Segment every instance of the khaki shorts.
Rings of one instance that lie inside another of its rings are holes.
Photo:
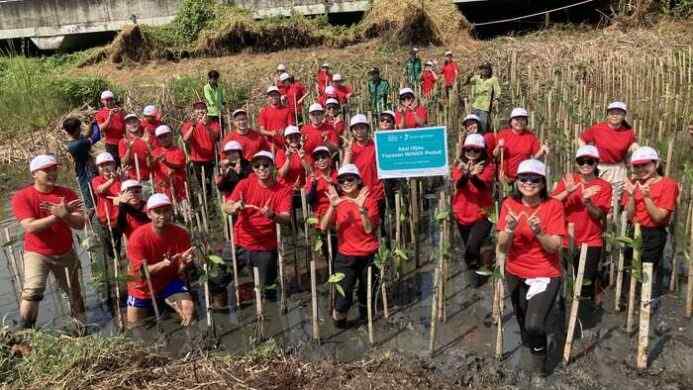
[[[41,301],[43,298],[49,273],[52,273],[60,289],[64,291],[70,296],[74,296],[80,294],[79,273],[80,263],[78,258],[73,251],[60,256],[47,256],[32,252],[24,252],[24,280],[22,292],[22,299],[28,301]],[[67,283],[69,274],[69,284]]]

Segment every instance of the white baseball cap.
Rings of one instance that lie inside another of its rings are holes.
[[[330,67],[329,63],[326,63],[326,62],[322,64],[321,67],[322,68],[328,68]]]
[[[626,103],[619,101],[614,101],[609,104],[607,108],[607,111],[614,109],[619,109],[625,111],[623,112],[627,112],[627,107]]]
[[[480,134],[474,133],[472,134],[468,134],[465,139],[464,142],[463,146],[465,147],[470,146],[484,149],[486,147],[484,137]]]
[[[393,111],[389,110],[385,110],[380,113],[380,116],[387,115],[391,116],[393,119],[397,116],[396,115]]]
[[[336,89],[332,86],[330,85],[325,87],[325,94],[329,95],[334,94],[336,93]]]
[[[599,160],[600,156],[597,148],[593,145],[584,145],[580,147],[579,147],[576,152],[576,159],[582,157],[591,157],[595,159]]]
[[[337,176],[339,177],[340,176],[349,174],[357,176],[361,178],[360,172],[359,171],[356,165],[352,164],[344,164],[339,168]]]
[[[281,63],[279,65],[278,63],[276,70],[281,71],[286,71],[287,68],[285,64]]]
[[[242,145],[238,142],[234,140],[231,140],[224,145],[223,150],[224,152],[233,151],[242,151],[243,149]]]
[[[528,113],[526,109],[522,108],[514,108],[511,112],[510,119],[518,117],[528,117]]]
[[[56,165],[58,165],[58,163],[55,156],[51,155],[44,154],[42,155],[38,155],[31,160],[30,165],[30,172],[34,173],[34,171],[42,169]]]
[[[124,117],[125,122],[126,121],[128,121],[130,119],[137,119],[139,122],[139,119],[137,115],[132,113],[128,114]]]
[[[121,185],[121,192],[129,190],[129,189],[138,187],[142,187],[141,183],[136,180],[129,179],[124,181],[123,181]]]
[[[235,118],[236,115],[242,113],[248,114],[247,113],[246,109],[240,108],[235,110],[234,110],[231,115],[232,118]]]
[[[312,155],[314,155],[320,152],[330,153],[329,149],[325,146],[323,145],[319,145],[321,146],[318,146],[312,151]]]
[[[342,81],[343,79],[342,75],[338,73],[335,73],[332,78],[333,81]]]
[[[370,124],[366,115],[362,114],[357,114],[350,118],[350,128],[356,125],[360,124],[364,124],[370,126]]]
[[[314,103],[310,105],[309,109],[309,113],[311,113],[319,111],[321,112],[325,110],[324,109],[323,106],[319,103]]]
[[[340,105],[339,101],[337,99],[333,98],[328,98],[326,101],[326,106],[332,104],[336,105]]]
[[[100,152],[96,157],[95,161],[96,165],[100,165],[106,163],[115,163],[115,160],[113,156],[108,152]]]
[[[414,91],[410,88],[406,87],[399,90],[399,96],[401,97],[407,94],[415,95]]]
[[[267,151],[260,151],[253,155],[251,162],[259,158],[264,158],[268,159],[274,163],[274,156],[271,152]]]
[[[279,79],[280,81],[284,81],[288,80],[291,76],[287,72],[283,72],[285,73],[280,74]]]
[[[413,48],[412,49],[413,52],[417,52],[420,50],[416,47],[415,47]]]
[[[464,124],[468,121],[470,120],[474,120],[480,123],[481,121],[480,117],[474,114],[470,114],[466,116],[465,116],[462,123]]]
[[[113,99],[114,97],[114,96],[113,92],[109,90],[106,90],[101,93],[101,100],[109,99]]]
[[[158,112],[158,110],[156,106],[154,105],[148,105],[144,107],[143,112],[143,116],[156,116]]]
[[[162,193],[153,193],[148,199],[146,205],[146,209],[149,210],[155,209],[160,207],[169,206],[172,204],[168,196]]]
[[[300,131],[298,127],[296,126],[290,125],[286,127],[284,131],[284,136],[287,137],[290,135],[296,134],[300,134]]]
[[[155,130],[155,136],[158,137],[167,134],[171,133],[171,130],[169,126],[165,125],[159,125]]]
[[[446,51],[445,51],[444,55],[447,56],[452,56],[453,52],[452,54],[452,51],[448,51],[450,50]]]
[[[425,62],[425,65],[428,66],[433,66],[433,62],[429,60]]]
[[[273,92],[280,93],[278,87],[274,86],[269,86],[267,89],[266,94],[268,94],[268,95]]]
[[[652,161],[659,161],[659,157],[657,152],[654,148],[647,146],[641,146],[632,153],[631,160],[631,164],[640,164]]]
[[[542,176],[546,176],[546,167],[544,163],[538,160],[534,159],[530,159],[520,162],[517,172],[518,175],[523,174],[534,174]]]

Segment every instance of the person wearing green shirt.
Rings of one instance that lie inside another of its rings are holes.
[[[372,113],[377,113],[382,112],[387,109],[388,103],[388,97],[390,90],[390,86],[388,81],[381,78],[378,67],[374,67],[369,72],[370,79],[368,82],[368,89],[370,100]]]
[[[422,65],[421,60],[418,56],[418,48],[413,48],[410,52],[410,56],[405,65],[405,76],[409,86],[413,88],[419,84],[420,78],[422,71]]]
[[[208,83],[203,87],[204,97],[207,105],[208,113],[207,115],[211,121],[219,121],[225,104],[223,88],[220,87],[218,82],[219,78],[219,73],[215,70],[208,71]],[[223,123],[221,123],[221,124],[223,128]]]
[[[498,104],[498,100],[501,95],[501,89],[497,78],[493,76],[491,64],[485,63],[480,66],[478,75],[470,76],[465,84],[472,84],[471,89],[472,114],[477,115],[480,119],[480,125],[479,132],[482,134],[489,130],[489,115],[493,106]]]

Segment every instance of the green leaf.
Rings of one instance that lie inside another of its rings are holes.
[[[224,265],[225,263],[222,257],[221,257],[217,255],[210,255],[207,257],[210,262],[217,265]]]
[[[318,219],[315,217],[309,217],[311,218],[307,218],[306,223],[310,225],[310,226],[314,226],[318,224]]]
[[[634,241],[633,239],[628,237],[623,236],[621,237],[616,237],[614,240],[615,242],[620,243],[626,246],[631,247],[633,246]]]
[[[445,220],[448,216],[449,214],[449,210],[445,209],[440,209],[436,212],[435,217],[435,219],[440,222],[441,221]]]
[[[316,240],[313,247],[313,251],[316,252],[320,252],[322,249],[323,245],[323,241],[320,239],[316,239]]]
[[[343,280],[345,278],[345,274],[343,273],[339,273],[339,272],[331,275],[328,280],[328,283],[337,284]]]
[[[276,283],[274,284],[265,286],[264,289],[266,291],[272,290],[276,290],[277,289],[277,285]]]
[[[483,267],[479,269],[474,272],[478,275],[485,276],[489,276],[493,275],[493,272],[487,268],[485,267]]]
[[[398,259],[408,260],[408,256],[406,252],[399,248],[398,248],[394,250],[394,253],[395,257],[400,258]]]
[[[341,285],[337,284],[336,283],[335,287],[337,291],[341,296],[345,297],[345,293]]]
[[[583,287],[592,285],[592,280],[590,279],[583,279],[582,285]]]
[[[20,241],[19,237],[14,237],[16,238],[12,238],[8,241],[2,244],[1,247],[8,247],[12,246],[16,243]]]

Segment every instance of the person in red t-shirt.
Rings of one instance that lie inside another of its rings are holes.
[[[121,179],[116,170],[114,158],[107,152],[103,152],[96,156],[96,163],[98,171],[98,175],[92,179],[91,184],[92,191],[96,204],[96,215],[101,227],[100,232],[101,240],[103,244],[103,256],[105,269],[109,268],[116,253],[120,254],[122,233],[117,226],[118,210],[117,203],[113,202],[118,196],[121,190]]]
[[[285,128],[291,124],[295,124],[295,120],[292,111],[281,103],[281,95],[277,87],[271,86],[267,90],[267,95],[270,102],[268,106],[263,107],[257,119],[260,133],[267,138],[268,143],[270,143],[274,151],[284,148],[284,140],[283,133]]]
[[[568,173],[557,185],[551,196],[563,203],[567,223],[572,223],[574,227],[574,233],[573,244],[576,249],[573,260],[573,264],[576,274],[579,263],[579,249],[583,243],[588,244],[584,275],[584,279],[593,282],[582,286],[582,296],[594,300],[596,290],[599,263],[603,246],[602,237],[604,230],[605,219],[611,208],[612,189],[610,184],[596,176],[597,165],[600,158],[597,148],[591,145],[585,145],[577,149],[576,157],[577,173]],[[569,238],[567,236],[563,243],[564,248],[569,248]]]
[[[117,198],[118,206],[117,228],[128,240],[132,233],[139,227],[151,222],[146,212],[144,200],[142,198],[142,185],[138,182],[134,180],[125,180],[121,185],[121,192]]]
[[[338,145],[341,146],[341,138],[344,134],[345,128],[346,127],[342,115],[340,104],[338,100],[334,98],[327,98],[325,101],[326,114],[325,115],[326,121],[331,124],[335,131],[336,137],[337,135]]]
[[[127,314],[128,327],[133,328],[141,325],[154,305],[164,301],[179,314],[182,326],[189,326],[194,318],[195,305],[183,280],[185,270],[193,262],[193,250],[189,234],[185,229],[173,223],[173,208],[170,200],[165,194],[155,193],[148,200],[146,206],[147,215],[151,222],[141,226],[133,232],[128,242],[129,275],[131,279],[128,283]],[[147,267],[149,278],[148,280],[142,267]]]
[[[327,192],[330,187],[336,185],[336,179],[337,173],[335,169],[330,150],[325,146],[319,146],[313,150],[312,157],[314,163],[312,172],[309,176],[305,187],[307,203],[311,208],[313,214],[319,222],[329,206],[329,201],[327,196]],[[328,250],[327,244],[322,246],[323,255],[326,259],[330,259],[329,255],[336,249],[336,240],[334,234],[330,231],[325,232],[321,232],[322,242],[326,244],[329,233],[330,243],[332,247],[332,252]]]
[[[659,172],[659,157],[657,151],[651,147],[643,146],[632,152],[631,163],[634,178],[625,182],[623,196],[621,202],[628,219],[631,223],[640,225],[642,238],[641,261],[653,263],[654,274],[653,279],[653,296],[658,297],[662,294],[662,277],[661,262],[667,238],[667,227],[671,221],[671,216],[676,208],[680,191],[679,184],[674,180],[668,177],[661,176]],[[632,253],[628,253],[627,257],[631,257]]]
[[[114,158],[116,162],[116,166],[120,168],[120,158],[118,148],[119,141],[125,136],[125,123],[124,114],[121,108],[116,105],[113,92],[107,90],[102,92],[101,97],[101,102],[103,106],[96,114],[95,119],[105,139],[105,145],[106,151],[110,153]]]
[[[613,188],[613,196],[612,203],[615,208],[620,199],[627,176],[626,162],[629,154],[638,148],[635,131],[626,120],[627,110],[626,104],[622,102],[611,102],[607,108],[607,118],[605,122],[595,124],[580,135],[579,141],[581,145],[588,144],[596,146],[600,154],[599,176],[610,183]]]
[[[428,60],[425,64],[424,69],[421,75],[421,91],[424,97],[429,98],[432,96],[438,77],[433,68],[433,62]]]
[[[151,150],[151,145],[143,137],[143,130],[140,124],[139,118],[133,114],[128,114],[125,119],[127,132],[126,137],[121,139],[119,143],[119,152],[121,157],[121,161],[128,177],[141,182],[150,180]]]
[[[157,142],[160,146],[152,151],[152,171],[154,191],[163,193],[169,197],[173,202],[175,207],[178,203],[187,199],[186,186],[187,188],[186,163],[186,159],[185,152],[179,147],[174,144],[172,131],[168,125],[160,125],[155,131]]]
[[[212,178],[213,174],[215,146],[220,137],[219,121],[211,121],[207,115],[207,108],[204,102],[199,101],[193,104],[194,114],[194,121],[187,121],[182,125],[181,132],[183,140],[188,146],[194,174],[201,189],[205,181],[206,196],[210,196],[212,189]]]
[[[445,61],[442,67],[441,72],[444,78],[444,83],[446,95],[449,97],[450,90],[452,89],[456,82],[459,74],[459,68],[457,63],[453,59],[453,53],[450,51],[445,51]]]
[[[529,347],[534,374],[541,376],[545,375],[547,350],[547,333],[557,325],[559,309],[556,300],[561,284],[561,269],[559,261],[559,252],[566,233],[563,206],[559,201],[548,196],[546,180],[546,166],[539,160],[525,160],[518,165],[515,192],[503,201],[497,225],[498,237],[498,250],[505,255],[505,277],[520,330],[523,344]]]
[[[234,224],[237,258],[240,264],[248,264],[259,269],[261,287],[274,284],[277,276],[277,223],[288,225],[291,221],[290,213],[292,189],[276,181],[273,176],[274,166],[274,158],[270,152],[262,151],[256,154],[251,162],[254,174],[243,180],[239,183],[231,194],[226,196],[223,208],[226,213],[234,215],[236,219]],[[274,290],[267,290],[268,298],[275,299]]]
[[[272,78],[274,81],[274,85],[278,87],[282,84],[281,79],[280,79],[282,75],[283,74],[287,73],[287,68],[285,64],[281,63],[277,65],[275,72],[272,76]]]
[[[325,88],[331,83],[332,79],[332,75],[330,71],[330,67],[328,63],[323,63],[315,77],[316,81],[315,87],[316,87],[316,96],[321,96],[325,93]]]
[[[284,132],[286,147],[277,151],[276,159],[277,169],[277,175],[279,182],[297,191],[305,185],[307,173],[311,171],[312,162],[309,155],[305,151],[303,147],[301,134],[296,126],[288,126]]]
[[[309,108],[309,122],[302,126],[301,131],[303,139],[303,148],[307,155],[311,155],[315,147],[322,145],[326,146],[335,153],[338,149],[338,136],[336,131],[332,125],[326,119],[324,109],[319,103],[313,103]]]
[[[340,74],[336,73],[332,78],[332,87],[334,88],[336,97],[338,101],[342,104],[348,104],[350,99],[352,95],[352,90],[351,86],[344,84],[344,77]]]
[[[280,79],[285,89],[283,97],[285,98],[287,106],[297,120],[302,122],[303,104],[304,99],[307,95],[305,86],[301,83],[295,80],[294,76],[286,73],[286,76],[282,75],[283,79]]]
[[[144,106],[143,113],[143,118],[141,123],[144,133],[143,139],[150,144],[152,149],[153,149],[159,146],[158,141],[155,135],[155,129],[162,124],[160,120],[160,115],[158,110],[156,106],[152,105]]]
[[[452,171],[452,178],[455,190],[452,200],[452,207],[460,234],[465,244],[465,261],[470,271],[472,285],[475,289],[481,285],[482,280],[477,272],[480,268],[490,268],[490,258],[482,259],[481,249],[483,244],[488,243],[492,227],[492,223],[488,219],[489,211],[493,203],[492,194],[496,168],[494,163],[488,156],[483,136],[479,134],[470,134],[465,139],[459,155],[458,161]]]
[[[337,192],[334,187],[330,186],[328,192],[329,206],[321,220],[321,230],[328,230],[332,225],[336,228],[338,245],[334,271],[345,275],[340,284],[344,292],[344,297],[340,293],[336,297],[333,318],[337,327],[342,328],[346,327],[346,322],[349,310],[352,305],[354,287],[358,279],[358,303],[360,322],[367,318],[367,282],[368,268],[372,266],[375,254],[378,250],[379,244],[376,232],[379,224],[379,211],[377,201],[369,196],[369,191],[362,181],[358,168],[352,164],[344,164],[339,170],[337,175],[341,196]],[[377,281],[373,283],[372,288],[377,292]]]
[[[506,183],[510,184],[514,182],[517,174],[517,168],[522,161],[529,159],[540,159],[549,152],[547,145],[541,145],[540,141],[532,131],[527,128],[528,120],[528,114],[526,110],[522,108],[516,108],[512,110],[509,122],[509,127],[499,131],[496,137],[496,146],[493,152],[495,158],[501,160],[499,178]]]
[[[428,120],[428,112],[426,108],[418,103],[415,94],[411,88],[402,88],[399,92],[399,105],[398,105],[395,119],[397,128],[400,129],[416,128],[425,126]]]
[[[480,134],[480,128],[481,124],[480,119],[477,115],[473,114],[468,114],[463,120],[462,125],[464,126],[464,130],[459,133],[458,141],[458,145],[463,145],[465,137],[469,135],[474,134]],[[496,138],[493,132],[485,132],[483,136],[488,156],[493,156],[493,153],[496,146]]]
[[[378,202],[384,201],[384,189],[382,181],[378,179],[375,152],[375,145],[370,133],[370,125],[366,116],[362,114],[356,114],[351,118],[350,125],[350,132],[353,137],[348,139],[345,143],[344,148],[344,164],[355,164],[359,170],[362,181],[369,189],[371,196]]]
[[[262,150],[270,151],[270,145],[267,141],[264,136],[249,127],[249,123],[247,111],[243,109],[236,109],[231,115],[234,124],[233,129],[226,134],[221,143],[221,145],[225,145],[231,141],[236,141],[242,145],[244,160],[249,161],[258,152]]]
[[[12,210],[24,233],[23,243],[24,251],[24,264],[20,311],[21,327],[26,329],[34,327],[38,315],[39,305],[44,295],[48,274],[52,273],[60,289],[70,297],[72,316],[75,320],[83,323],[85,319],[85,310],[82,298],[79,274],[80,262],[73,249],[72,229],[82,230],[85,222],[80,200],[72,190],[56,185],[58,174],[58,164],[54,155],[38,155],[31,160],[30,169],[33,179],[33,185],[26,186],[15,193],[11,201]]]

